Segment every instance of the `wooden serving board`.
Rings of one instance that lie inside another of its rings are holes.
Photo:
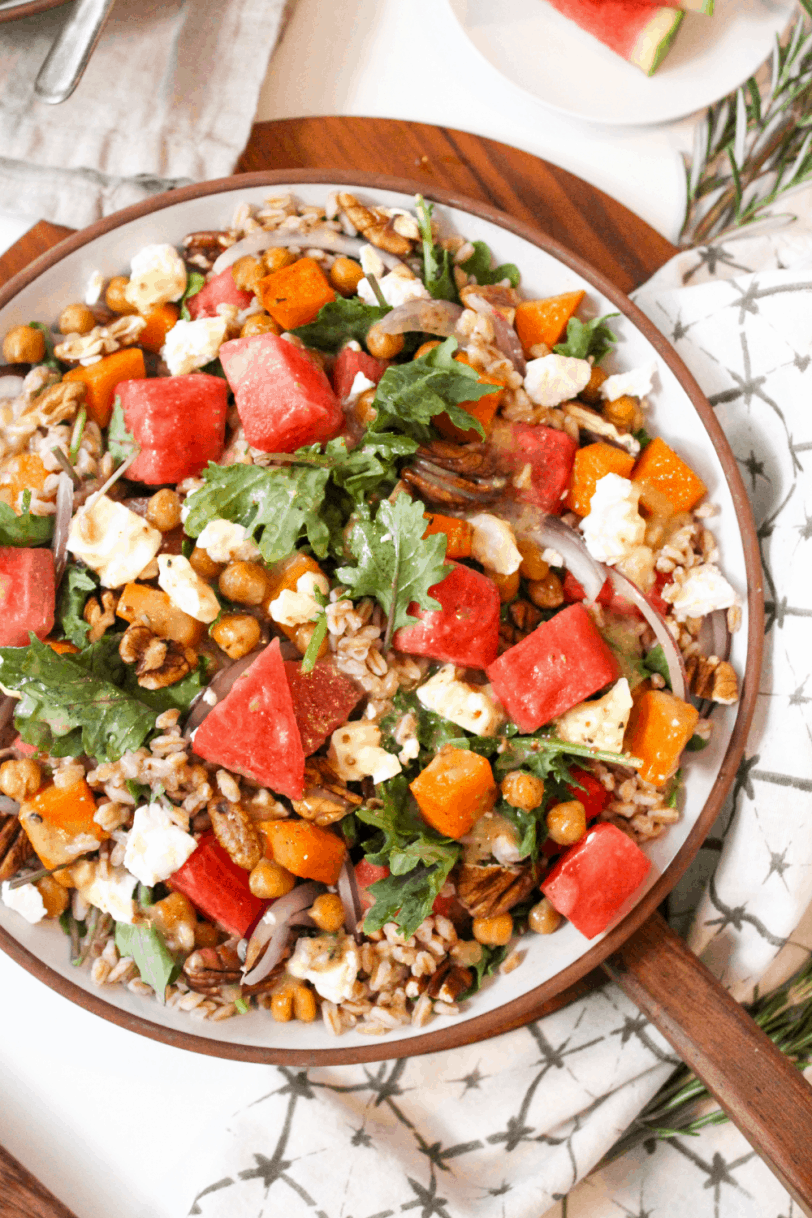
[[[467,133],[420,123],[351,117],[317,117],[255,124],[237,172],[271,169],[337,169],[384,174],[425,182],[426,192],[437,186],[489,204],[537,226],[596,268],[627,294],[645,281],[676,252],[675,247],[634,214],[602,192],[569,173],[527,153],[504,144]],[[3,1212],[21,1218],[73,1218],[72,1214],[0,1147],[0,1193]],[[5,282],[72,232],[42,219],[0,258],[0,281]],[[533,1014],[536,1019],[606,981],[605,972],[597,970]]]

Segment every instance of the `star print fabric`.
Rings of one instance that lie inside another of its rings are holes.
[[[267,1068],[267,1090],[215,1132],[191,1178],[192,1214],[210,1218],[395,1218],[621,1218],[794,1218],[793,1202],[732,1126],[709,1127],[698,1137],[652,1143],[588,1175],[669,1075],[675,1062],[669,1046],[615,987],[608,985],[534,1025],[464,1049],[378,1065],[300,1070]],[[767,609],[764,668],[753,728],[730,798],[699,857],[672,895],[675,925],[690,933],[691,944],[740,1000],[782,981],[804,962],[812,943],[812,440],[812,232],[800,226],[775,235],[744,238],[678,255],[636,295],[637,303],[672,342],[708,396],[728,437],[752,499],[763,560]]]

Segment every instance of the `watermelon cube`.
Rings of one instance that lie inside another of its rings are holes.
[[[332,372],[332,382],[337,399],[342,402],[348,397],[357,374],[361,373],[370,381],[377,386],[390,361],[379,360],[363,351],[357,350],[347,346],[343,348],[337,357]]]
[[[304,786],[304,753],[293,702],[278,639],[274,639],[239,678],[224,699],[213,708],[194,735],[193,746],[196,753],[206,760],[250,777],[275,792],[293,799],[301,799]]]
[[[443,580],[429,589],[430,595],[441,603],[440,610],[423,610],[412,602],[408,612],[420,620],[414,625],[400,628],[394,635],[394,647],[403,652],[420,655],[466,667],[485,669],[497,657],[501,606],[499,592],[492,580],[462,564],[452,563],[453,571]]]
[[[29,643],[29,631],[41,639],[53,628],[55,617],[55,578],[53,556],[51,549],[8,547],[0,547],[0,646],[23,646]]]
[[[190,317],[193,321],[202,317],[216,317],[218,313],[218,306],[222,304],[233,305],[242,310],[247,308],[254,299],[253,294],[237,287],[230,267],[208,280],[201,290],[186,301]]]
[[[221,377],[201,373],[122,381],[117,388],[127,427],[142,450],[127,471],[130,479],[152,485],[177,482],[199,473],[208,463],[219,458],[224,447],[227,406],[227,386]]]
[[[250,445],[266,452],[291,452],[299,447],[328,440],[340,432],[344,419],[341,406],[324,372],[302,351],[289,342],[271,333],[230,340],[220,348],[219,356],[235,398],[246,439]]]
[[[521,501],[530,503],[549,513],[560,513],[578,446],[576,441],[563,431],[541,425],[500,423],[492,434],[492,440],[499,452],[503,468],[514,472],[513,495]]]
[[[268,907],[268,902],[255,896],[250,890],[249,872],[236,864],[210,832],[202,836],[195,851],[167,880],[169,888],[186,896],[198,910],[211,920],[223,926],[232,934],[241,938],[246,936]]]
[[[317,750],[335,730],[347,721],[351,712],[364,695],[364,689],[350,677],[339,671],[330,660],[325,659],[317,662],[310,672],[304,672],[300,661],[284,661],[284,667],[292,698],[294,713],[300,734],[304,755],[309,756]]]
[[[497,696],[522,732],[531,733],[620,677],[619,665],[614,655],[602,638],[582,604],[575,603],[541,624],[522,641],[506,651],[487,668],[487,675]]]
[[[558,912],[567,917],[586,938],[590,939],[603,932],[616,917],[626,902],[643,882],[651,867],[651,861],[635,843],[615,825],[602,823],[589,830],[577,843],[567,850],[552,868],[541,885],[541,890]]]

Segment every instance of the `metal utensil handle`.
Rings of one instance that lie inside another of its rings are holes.
[[[34,93],[38,99],[49,104],[60,104],[72,94],[83,74],[92,53],[98,41],[115,0],[77,0],[76,7],[51,48],[38,74],[34,87]]]

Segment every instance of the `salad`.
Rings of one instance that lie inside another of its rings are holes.
[[[496,265],[487,244],[444,231],[420,195],[413,210],[385,207],[340,191],[315,208],[286,195],[239,207],[231,226],[133,250],[129,275],[93,274],[84,302],[67,301],[59,318],[21,319],[4,335],[0,451],[0,873],[2,902],[30,923],[51,919],[73,961],[100,986],[119,984],[212,1022],[260,1008],[277,1021],[322,1019],[332,1034],[351,1028],[371,1035],[457,1013],[489,974],[517,967],[521,934],[553,934],[566,918],[587,939],[604,932],[645,880],[651,863],[641,846],[678,820],[683,755],[707,745],[712,704],[737,701],[737,679],[725,649],[741,618],[736,593],[721,572],[704,482],[645,422],[656,367],[623,368],[611,317],[591,317],[583,290],[528,300],[514,264]]]

